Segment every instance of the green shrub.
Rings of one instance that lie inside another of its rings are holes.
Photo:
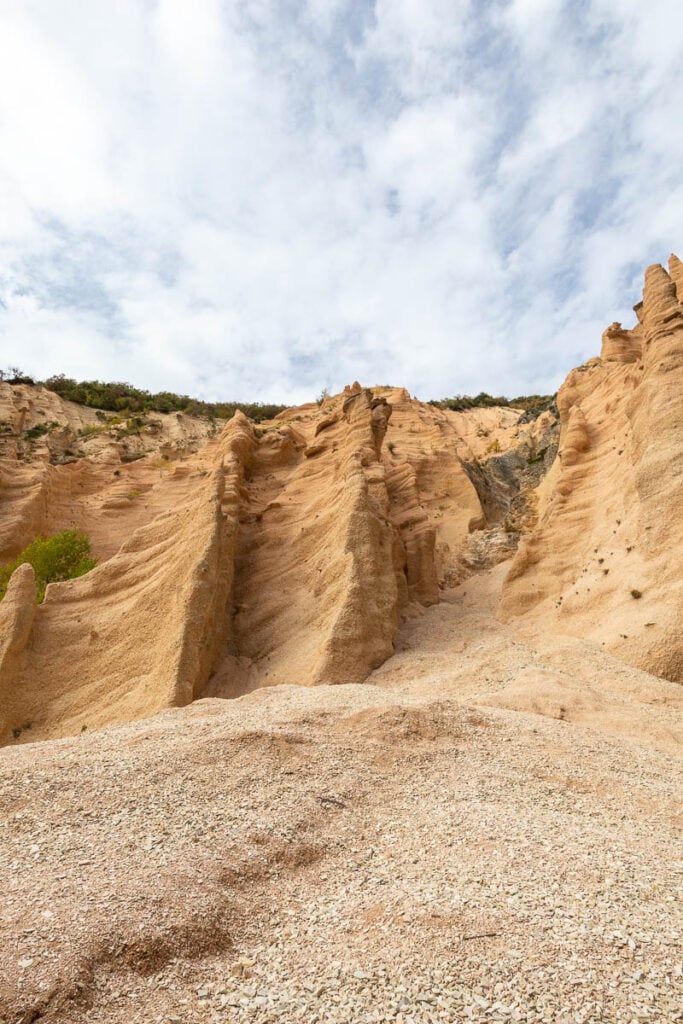
[[[78,381],[60,374],[53,376],[42,382],[42,386],[60,395],[63,399],[93,408],[116,413],[120,416],[119,422],[150,410],[164,413],[179,412],[198,417],[228,419],[239,409],[255,422],[272,418],[287,407],[270,403],[218,402],[206,402],[169,392],[150,393],[124,382]],[[113,425],[117,420],[108,421]]]
[[[555,399],[555,395],[547,396],[538,395],[522,396],[510,399],[504,396],[492,396],[485,392],[481,392],[475,396],[457,395],[453,397],[439,400],[430,400],[428,404],[443,409],[454,411],[464,411],[474,408],[505,407],[517,408],[531,414],[535,417],[547,409],[552,407]]]
[[[32,564],[36,577],[39,603],[43,601],[47,584],[74,578],[84,575],[96,565],[96,559],[91,557],[90,542],[88,536],[76,530],[66,530],[47,538],[39,537],[32,541],[13,562],[0,567],[0,600],[4,597],[11,575],[18,566],[25,563]]]
[[[53,429],[60,425],[54,421],[50,421],[42,424],[37,424],[25,431],[25,437],[28,439],[36,439],[48,433]]]
[[[80,437],[89,437],[97,435],[107,431],[108,427],[106,425],[96,424],[87,424],[78,431]]]

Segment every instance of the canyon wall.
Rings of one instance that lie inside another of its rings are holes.
[[[237,697],[262,686],[359,683],[393,654],[399,629],[466,583],[469,590],[490,586],[489,568],[510,558],[497,615],[524,635],[577,637],[656,675],[683,682],[683,266],[672,256],[669,275],[659,266],[649,267],[633,330],[614,323],[604,332],[602,355],[571,371],[556,398],[539,416],[518,408],[472,408],[460,413],[417,401],[402,388],[348,386],[342,394],[284,412],[256,428],[241,412],[222,426],[176,414],[158,414],[151,423],[123,427],[38,387],[0,383],[0,559],[10,560],[34,537],[74,527],[88,533],[99,565],[82,578],[49,585],[44,602],[38,606],[32,569],[19,567],[0,606],[0,742],[60,735],[150,714],[206,696]]]
[[[591,640],[627,662],[674,681],[683,681],[683,358],[683,278],[680,261],[672,255],[669,274],[658,264],[647,269],[642,303],[635,308],[639,321],[633,331],[614,324],[604,332],[602,356],[571,372],[557,395],[561,421],[560,451],[556,465],[542,486],[542,513],[535,529],[521,541],[503,588],[501,618],[545,633],[560,632]]]
[[[402,389],[365,389],[355,384],[340,395],[286,412],[257,429],[239,412],[216,437],[205,423],[160,416],[160,427],[122,443],[96,420],[85,434],[80,409],[38,388],[1,386],[7,430],[0,459],[0,507],[4,558],[13,556],[34,536],[72,527],[87,531],[100,564],[83,578],[49,585],[44,603],[37,606],[30,568],[16,572],[0,610],[0,740],[4,741],[30,724],[30,738],[57,735],[145,715],[207,695],[233,697],[265,685],[361,682],[392,653],[401,617],[438,602],[442,588],[454,585],[473,571],[464,558],[473,533],[486,525],[486,515],[465,465],[482,457],[493,431],[515,444],[518,410],[481,410],[480,424],[414,400]],[[31,439],[33,424],[45,422],[46,408],[53,425],[47,434]],[[86,429],[95,412],[83,409]]]

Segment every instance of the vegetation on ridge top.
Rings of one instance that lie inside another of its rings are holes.
[[[443,409],[454,411],[465,411],[472,408],[489,407],[509,407],[523,410],[528,414],[535,417],[554,406],[556,395],[538,395],[520,396],[510,399],[504,396],[492,396],[485,392],[481,392],[475,396],[457,395],[453,397],[439,400],[430,400],[428,404]]]
[[[255,422],[271,419],[289,406],[281,404],[254,402],[207,402],[167,391],[154,393],[133,386],[125,382],[77,381],[62,374],[54,375],[45,380],[35,382],[16,366],[0,372],[0,379],[12,384],[38,384],[56,393],[63,399],[92,408],[111,411],[123,416],[154,411],[164,413],[180,412],[194,417],[230,419],[238,408]],[[535,417],[554,405],[555,395],[536,395],[520,396],[510,399],[504,396],[492,396],[484,391],[475,396],[459,395],[428,401],[432,406],[453,411],[465,411],[472,408],[491,407],[505,407],[518,408]],[[320,405],[327,395],[325,388],[316,402]]]
[[[207,402],[166,391],[155,393],[136,388],[125,382],[77,381],[60,374],[38,383],[65,399],[89,407],[123,413],[136,413],[152,411],[164,413],[180,412],[195,417],[230,419],[238,408],[256,423],[271,418],[288,407],[280,404],[232,402]]]
[[[254,402],[208,402],[167,391],[153,393],[124,382],[77,381],[62,374],[54,375],[43,381],[36,381],[17,367],[0,370],[0,380],[13,385],[24,384],[41,386],[57,394],[63,399],[92,408],[115,412],[124,418],[137,413],[154,412],[169,413],[178,412],[191,416],[212,419],[230,419],[238,409],[255,422],[271,419],[289,406],[281,404]]]

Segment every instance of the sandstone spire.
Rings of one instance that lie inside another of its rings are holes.
[[[669,274],[675,285],[679,303],[683,303],[683,265],[678,256],[672,253],[669,259]]]

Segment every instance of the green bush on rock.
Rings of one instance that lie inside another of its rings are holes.
[[[0,600],[4,597],[11,575],[18,566],[25,563],[31,564],[36,575],[38,603],[43,601],[47,584],[79,577],[91,570],[96,564],[96,560],[91,555],[90,540],[86,534],[73,529],[60,532],[48,538],[40,537],[36,538],[11,562],[0,567]]]

